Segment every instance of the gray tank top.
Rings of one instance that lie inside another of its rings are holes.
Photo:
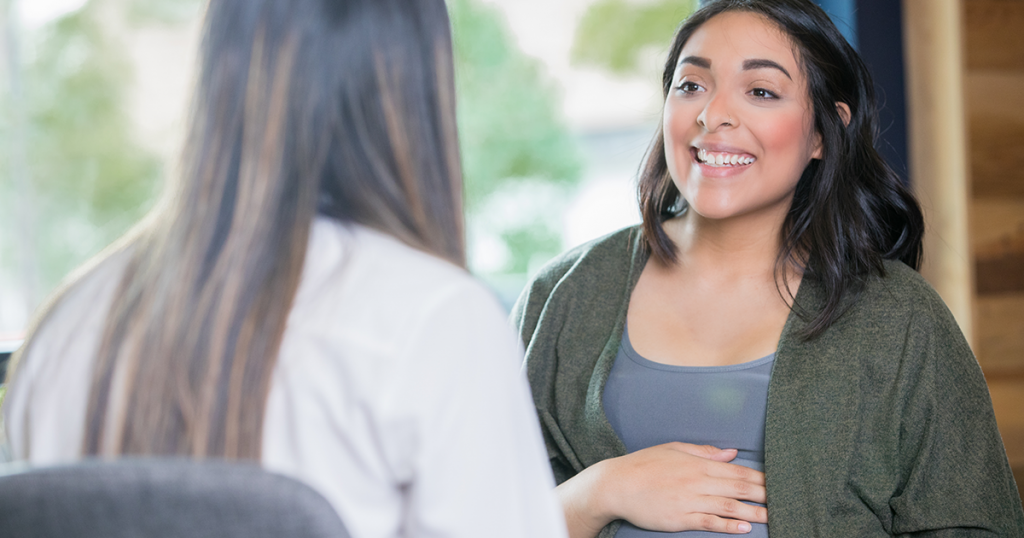
[[[764,465],[764,435],[768,385],[774,360],[774,354],[749,362],[730,366],[690,367],[661,364],[644,358],[633,349],[628,336],[628,330],[624,330],[622,341],[603,393],[603,408],[612,427],[630,452],[669,442],[677,441],[738,449],[738,456],[732,463],[763,471]],[[615,538],[648,538],[674,536],[689,538],[721,538],[724,534],[700,531],[665,533],[643,530],[624,521]],[[768,538],[767,524],[753,524],[752,532],[741,536]]]

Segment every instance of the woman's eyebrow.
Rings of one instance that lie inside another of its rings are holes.
[[[776,62],[768,59],[750,59],[744,61],[742,65],[743,70],[753,70],[767,68],[771,68],[779,70],[788,78],[792,80],[790,73],[786,69]],[[678,65],[688,64],[705,69],[710,69],[711,61],[707,58],[696,56],[687,56],[680,59]]]
[[[750,59],[744,61],[742,66],[744,70],[751,70],[767,68],[773,68],[779,70],[791,80],[793,80],[789,72],[779,64],[771,60],[765,59]]]
[[[701,57],[695,56],[688,56],[683,58],[679,61],[678,65],[689,64],[705,69],[710,69],[711,63],[709,59]]]

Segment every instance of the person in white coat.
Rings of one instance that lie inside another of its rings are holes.
[[[331,502],[355,538],[414,537],[565,537],[565,527],[526,382],[520,370],[521,349],[494,297],[465,271],[460,160],[457,143],[450,25],[443,0],[211,0],[206,17],[201,67],[180,180],[150,217],[71,278],[39,316],[14,362],[2,411],[13,456],[40,466],[96,456],[163,455],[255,461],[313,485]]]

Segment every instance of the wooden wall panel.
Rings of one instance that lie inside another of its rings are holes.
[[[1024,197],[1024,123],[1017,124],[995,121],[990,117],[971,116],[971,156],[972,192],[977,197],[994,197],[1007,196]]]
[[[1024,0],[963,0],[966,71],[965,75],[969,137],[972,204],[971,238],[976,288],[975,351],[989,379],[1001,380],[1018,379],[1014,389],[1024,399],[1024,107],[1020,104],[1024,89]],[[1024,404],[1007,396],[995,404],[1004,421],[1024,422]],[[1024,451],[1024,440],[1019,435],[1003,432],[1008,444],[1020,442],[1020,450]],[[1001,390],[1012,392],[1009,385]]]
[[[980,296],[987,296],[997,294],[1024,292],[1024,248],[1024,235],[1009,243],[1002,252],[995,254],[977,254],[975,261],[975,273],[977,277],[977,291]],[[1017,359],[1024,361],[1024,354]]]
[[[1024,293],[1024,198],[1005,197],[1000,199],[994,198],[974,199],[971,209],[972,248],[975,262],[976,290],[979,296],[1007,293]],[[1018,330],[1024,334],[1024,319],[1020,319]],[[1024,354],[1020,358],[1024,371]],[[985,322],[979,318],[979,324]],[[1024,152],[1024,145],[1020,151]]]
[[[975,286],[974,349],[988,381],[996,416],[1008,455],[1019,485],[1024,486],[1024,107],[1020,104],[1024,89],[1024,0],[961,0],[963,13],[966,109],[968,120],[970,187],[971,196],[970,219],[971,260],[974,266]]]
[[[1024,71],[1020,70],[1011,71],[966,71],[966,93],[968,110],[972,113],[994,119],[998,121],[1006,120],[1017,123],[1024,122],[1024,106],[1021,106],[1021,97],[1020,92],[1024,84]],[[1021,6],[1024,10],[1024,0],[1021,0]],[[1024,35],[1024,27],[1020,31]]]
[[[978,360],[987,376],[993,379],[1008,377],[1024,376],[1024,331],[1021,324],[1024,319],[1024,293],[1005,293],[991,295],[979,296],[977,300],[978,310],[978,322],[976,326],[976,343],[974,347]],[[1024,417],[1024,405],[1015,410]]]
[[[935,288],[951,310],[969,341],[973,342],[973,274],[968,229],[968,199],[969,195],[967,145],[961,30],[962,18],[960,0],[903,0],[904,41],[907,75],[909,156],[912,185],[921,202],[926,222],[923,274]]]
[[[907,67],[912,181],[926,212],[925,276],[932,282],[960,321],[965,308],[974,310],[965,333],[968,337],[988,380],[995,412],[1010,461],[1019,480],[1024,476],[1024,105],[1024,0],[903,0]]]
[[[1003,381],[989,381],[989,388],[997,420],[1011,466],[1016,469],[1024,469],[1024,415],[1018,411],[1024,408],[1024,380],[1005,380]],[[1024,483],[1018,482],[1018,486],[1024,488]]]
[[[967,68],[971,70],[1002,69],[1024,69],[1024,10],[1022,6],[1024,0],[964,0],[964,6]]]
[[[974,199],[971,205],[971,215],[972,245],[975,250],[981,250],[992,249],[991,245],[1003,242],[1009,238],[1019,234],[1024,234],[1024,199],[1006,198],[994,198]]]
[[[966,88],[968,119],[970,135],[970,168],[973,195],[977,197],[1002,197],[1007,196],[1024,197],[1024,108],[1021,104],[1021,98],[1024,94],[1024,72],[1010,71],[986,71],[982,72],[968,72],[966,76]],[[1024,13],[1024,0],[1019,4]],[[1024,26],[1020,32],[1024,36]]]

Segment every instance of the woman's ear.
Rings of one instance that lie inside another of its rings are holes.
[[[836,108],[845,126],[849,126],[851,119],[851,112],[849,107],[846,103],[840,102],[836,102]],[[811,159],[821,159],[823,141],[820,133],[816,133],[814,143]]]
[[[836,102],[837,110],[845,126],[849,126],[851,119],[851,112],[849,107],[846,103],[840,102]]]

